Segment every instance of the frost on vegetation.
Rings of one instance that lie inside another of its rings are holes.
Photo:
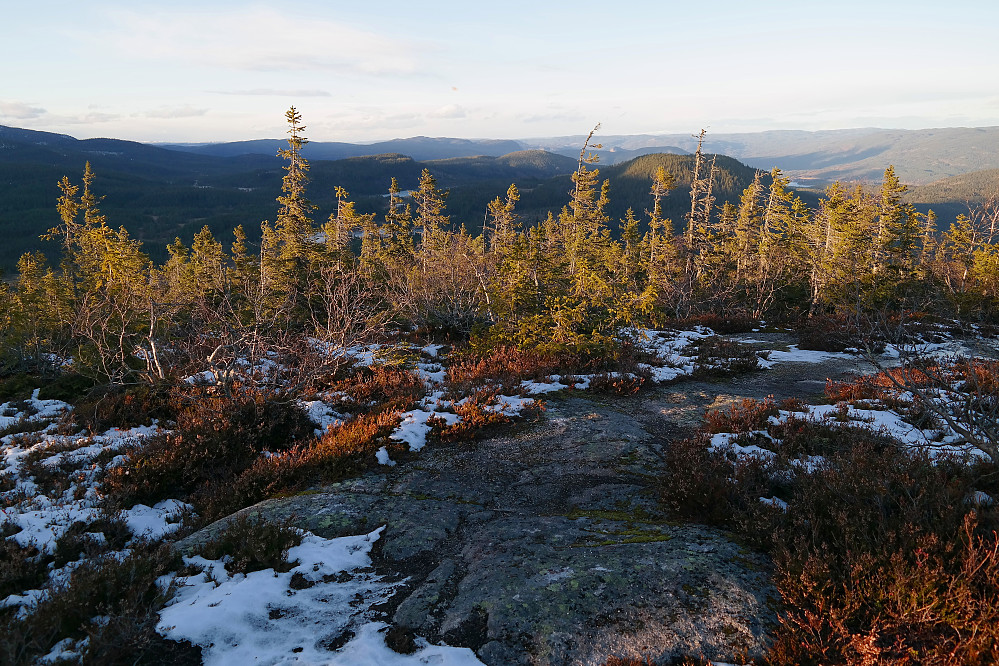
[[[454,665],[479,664],[470,649],[432,646],[421,640],[415,653],[401,656],[388,649],[380,632],[385,625],[372,621],[372,607],[390,598],[399,583],[389,583],[371,571],[370,549],[384,527],[367,534],[325,540],[306,532],[300,545],[290,549],[286,560],[296,566],[283,574],[272,569],[232,575],[225,570],[225,561],[193,557],[184,558],[187,567],[198,572],[184,576],[171,575],[160,580],[162,586],[175,585],[176,595],[161,612],[157,631],[168,639],[188,641],[202,647],[204,664],[289,663],[341,665],[384,664],[412,665],[429,663]],[[354,636],[335,653],[329,648],[346,634]]]

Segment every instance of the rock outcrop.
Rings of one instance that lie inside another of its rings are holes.
[[[746,397],[799,395],[806,398],[821,392],[825,378],[851,370],[848,361],[794,365],[716,382],[688,381],[626,398],[576,393],[551,398],[543,418],[479,442],[431,446],[379,472],[296,496],[264,502],[241,512],[292,522],[323,537],[360,533],[386,525],[373,557],[378,573],[405,579],[399,591],[383,611],[395,641],[404,646],[413,634],[454,645],[471,647],[485,664],[603,664],[609,656],[648,658],[659,664],[684,655],[728,661],[759,655],[776,620],[768,560],[720,530],[666,521],[656,503],[656,482],[664,447],[694,430],[706,407]],[[226,522],[221,521],[190,537],[186,544],[209,537]]]

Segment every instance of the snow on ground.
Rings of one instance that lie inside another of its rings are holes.
[[[310,401],[297,401],[306,413],[308,417],[317,427],[315,431],[317,435],[323,434],[329,427],[339,425],[346,421],[349,417],[337,411],[329,404],[322,400],[314,400]]]
[[[819,363],[833,359],[856,359],[856,354],[845,352],[831,352],[812,350],[802,350],[796,345],[791,345],[787,351],[775,350],[770,351],[767,359],[760,358],[760,366],[766,369],[770,368],[782,362],[813,363]]]
[[[402,421],[390,438],[407,444],[410,451],[420,451],[426,444],[426,438],[432,427],[428,422],[432,417],[443,419],[448,425],[453,425],[461,420],[457,414],[441,411],[427,411],[417,409],[402,413]]]
[[[22,403],[13,401],[0,404],[0,431],[20,423],[25,424],[36,423],[42,421],[60,418],[64,412],[72,409],[70,404],[57,400],[42,400],[38,398],[40,390],[35,388],[31,397]]]
[[[389,650],[380,631],[386,625],[371,621],[371,607],[387,600],[398,586],[371,572],[370,549],[384,527],[367,534],[325,540],[306,532],[300,545],[289,550],[287,561],[296,565],[284,574],[271,569],[229,576],[222,560],[210,560],[200,557],[185,557],[185,564],[200,571],[192,575],[164,577],[162,586],[176,585],[176,594],[161,613],[157,631],[171,640],[187,640],[202,647],[206,665],[267,664],[294,664],[358,666],[364,664],[435,664],[458,666],[481,664],[470,649],[430,645],[420,640],[417,652],[404,656]],[[349,630],[354,636],[335,653],[328,646]]]
[[[110,456],[162,431],[156,424],[126,429],[114,428],[97,435],[76,434],[64,435],[49,432],[50,428],[0,437],[0,475],[8,479],[9,489],[0,493],[0,522],[17,531],[6,538],[25,548],[36,547],[40,555],[55,553],[58,540],[77,522],[88,524],[105,517],[97,490],[97,479],[107,466],[116,464],[119,457]],[[166,500],[153,506],[137,505],[110,517],[121,519],[132,533],[133,540],[160,540],[179,528],[183,517],[190,507],[176,500]],[[39,412],[27,419],[43,426],[39,420],[56,418],[72,407],[58,401],[38,401],[36,390],[30,403]],[[22,591],[0,600],[0,606],[20,606],[23,612],[48,594],[45,589]],[[49,571],[49,585],[62,583],[79,562],[72,562],[67,566]],[[54,482],[36,478],[37,473],[52,474]],[[17,404],[3,403],[0,412],[10,412]],[[19,414],[14,422],[24,424]],[[93,538],[100,539],[104,536],[95,532]]]

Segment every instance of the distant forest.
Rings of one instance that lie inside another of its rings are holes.
[[[158,260],[104,207],[89,163],[79,184],[66,177],[59,181],[58,220],[45,236],[61,250],[55,261],[36,251],[21,256],[14,280],[0,291],[0,347],[4,372],[27,369],[52,372],[65,362],[112,383],[167,377],[185,362],[181,350],[211,346],[213,363],[229,365],[305,337],[336,349],[387,331],[419,330],[429,335],[558,352],[613,353],[617,331],[634,326],[662,327],[675,320],[709,315],[793,323],[807,319],[906,312],[992,322],[999,292],[999,210],[995,196],[956,218],[942,232],[934,215],[917,212],[890,166],[879,188],[833,184],[812,205],[793,192],[781,171],[755,172],[731,159],[696,151],[694,155],[649,155],[601,171],[590,157],[588,137],[570,175],[529,184],[511,184],[487,203],[446,188],[429,170],[400,155],[355,162],[359,168],[388,165],[399,169],[378,211],[361,209],[345,186],[361,180],[347,159],[313,171],[301,151],[307,141],[299,112],[288,110],[288,147],[282,150],[274,219],[260,224],[236,206],[223,219],[234,223],[224,234],[206,225],[187,244],[177,238]],[[180,196],[167,188],[115,203],[138,214],[158,198]],[[184,188],[185,206],[211,208],[217,189]],[[318,219],[312,191],[331,194],[331,215]],[[270,197],[273,192],[264,181],[249,185],[248,198]],[[645,200],[638,210],[614,204],[616,195],[625,201]]]

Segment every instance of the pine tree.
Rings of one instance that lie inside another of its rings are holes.
[[[408,262],[414,256],[413,223],[411,206],[403,202],[402,193],[397,180],[394,176],[391,180],[389,191],[388,210],[385,215],[385,224],[383,230],[384,253],[388,259],[397,262]]]

